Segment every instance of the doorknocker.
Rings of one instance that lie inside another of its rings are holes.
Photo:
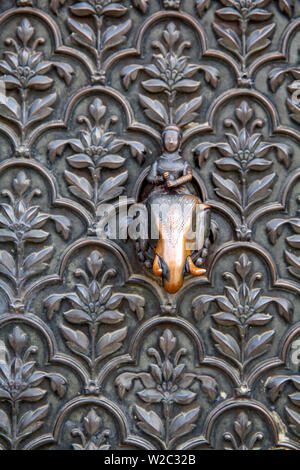
[[[189,163],[182,158],[180,150],[181,144],[181,130],[175,125],[168,125],[163,129],[162,136],[163,153],[153,164],[147,177],[147,181],[153,185],[147,198],[143,203],[146,207],[149,219],[154,225],[159,238],[147,240],[138,240],[139,258],[144,261],[146,266],[152,269],[154,274],[161,277],[165,290],[171,294],[175,293],[182,287],[185,273],[197,276],[205,275],[206,271],[202,266],[208,252],[213,236],[211,229],[210,210],[209,206],[201,202],[188,186],[193,177]]]

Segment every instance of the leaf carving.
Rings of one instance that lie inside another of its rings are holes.
[[[163,423],[158,415],[153,411],[147,411],[143,408],[137,405],[136,404],[135,411],[136,409],[136,414],[139,420],[137,424],[143,431],[151,435],[157,436],[161,438],[163,437],[164,429]]]
[[[84,333],[79,330],[74,330],[61,324],[60,328],[64,337],[67,341],[67,345],[73,350],[74,349],[79,351],[87,355],[89,351],[89,341],[87,337]]]
[[[127,334],[127,326],[118,330],[113,331],[109,333],[105,333],[100,339],[97,344],[96,350],[98,356],[98,360],[102,359],[108,355],[111,354],[121,348],[122,342],[125,338]]]
[[[170,430],[171,435],[176,436],[182,436],[188,433],[192,430],[194,429],[195,425],[196,424],[194,424],[197,419],[199,415],[200,408],[198,407],[193,409],[186,412],[182,412],[178,414],[178,415],[174,417],[171,423]]]
[[[212,336],[215,341],[216,341],[217,345],[216,347],[220,350],[220,352],[226,355],[228,355],[235,358],[236,359],[240,360],[240,348],[236,340],[231,335],[227,334],[225,334],[219,331],[212,328],[211,329]]]

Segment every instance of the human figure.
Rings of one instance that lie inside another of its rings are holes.
[[[174,125],[167,125],[162,134],[162,141],[164,150],[162,154],[153,164],[147,179],[149,182],[155,185],[162,185],[169,189],[173,188],[177,188],[191,181],[192,179],[192,170],[188,162],[183,159],[180,153],[181,137],[180,129]]]

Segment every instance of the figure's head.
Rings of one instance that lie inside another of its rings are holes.
[[[163,144],[164,147],[167,152],[175,152],[179,149],[181,142],[181,136],[180,129],[175,125],[169,125],[164,128],[162,136]]]

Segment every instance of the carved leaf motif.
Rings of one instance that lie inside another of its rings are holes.
[[[11,430],[10,421],[6,413],[2,410],[0,410],[0,431],[6,435],[10,435]]]
[[[94,14],[95,11],[93,7],[87,2],[80,2],[78,3],[76,5],[76,3],[70,7],[70,10],[74,15],[79,16],[89,16],[93,14]]]
[[[174,417],[171,423],[170,430],[171,435],[178,436],[182,436],[190,432],[194,429],[195,425],[196,424],[194,424],[197,419],[199,415],[200,408],[198,407],[193,409],[186,412],[182,412],[178,414],[178,415]]]
[[[125,338],[127,334],[127,326],[118,330],[104,334],[100,339],[97,344],[96,351],[97,351],[98,359],[102,359],[108,355],[111,354],[121,348],[122,342]]]
[[[163,438],[164,428],[162,421],[158,415],[153,411],[147,411],[143,408],[137,405],[135,408],[137,416],[139,420],[137,424],[143,431],[151,435],[154,435]]]
[[[236,340],[231,335],[227,334],[225,334],[219,331],[212,328],[211,327],[212,336],[214,340],[215,340],[217,344],[216,345],[217,349],[222,353],[233,357],[237,359],[240,359],[240,348]]]
[[[132,64],[127,66],[122,69],[121,75],[123,79],[123,83],[126,90],[128,90],[132,82],[136,80],[139,72],[143,69],[143,66],[136,64]]]
[[[216,88],[219,81],[220,77],[219,71],[215,68],[211,66],[203,65],[205,66],[201,66],[202,69],[205,73],[205,81],[210,84],[211,84],[213,88]]]
[[[102,203],[108,201],[117,197],[124,191],[124,187],[120,185],[125,183],[128,177],[128,172],[126,171],[115,177],[109,177],[101,186],[98,196],[98,201]]]
[[[89,341],[87,337],[84,333],[79,330],[74,330],[69,328],[64,325],[61,325],[60,328],[64,337],[67,341],[67,345],[73,350],[73,348],[76,352],[77,350],[85,354],[88,354],[89,350]]]
[[[183,126],[189,123],[196,117],[197,117],[197,113],[194,113],[195,110],[199,109],[202,103],[202,97],[197,97],[187,103],[184,103],[178,107],[175,113],[175,123],[180,126]]]
[[[28,123],[32,124],[34,122],[37,120],[43,119],[47,117],[51,114],[53,110],[50,106],[56,101],[56,97],[57,97],[56,93],[53,93],[43,98],[39,98],[33,101],[33,102],[29,109],[28,114]]]
[[[194,299],[192,305],[194,309],[194,313],[196,320],[199,320],[203,314],[207,311],[211,302],[215,300],[213,296],[199,296]]]
[[[103,47],[107,49],[107,48],[112,47],[116,45],[122,44],[126,39],[126,36],[123,36],[130,30],[132,23],[131,19],[126,21],[126,22],[118,25],[114,25],[110,27],[104,32],[103,39]]]
[[[157,100],[153,100],[149,98],[144,95],[139,95],[139,99],[141,104],[142,104],[145,109],[145,114],[153,121],[160,124],[165,125],[168,121],[168,117],[167,112],[163,104],[161,103]]]
[[[212,178],[215,185],[217,187],[216,192],[219,196],[229,200],[232,199],[238,203],[239,204],[241,204],[241,195],[239,190],[236,184],[231,180],[227,179],[223,179],[220,175],[213,173]]]
[[[199,377],[198,375],[198,380],[201,382],[202,390],[207,394],[209,398],[212,402],[216,399],[218,392],[219,387],[217,382],[213,377],[204,375],[200,375]]]
[[[133,0],[133,3],[135,7],[139,9],[145,14],[147,12],[149,0]]]
[[[94,33],[92,29],[89,25],[80,23],[77,21],[71,18],[68,19],[68,24],[70,28],[74,33],[78,34],[81,39],[85,41],[89,44],[94,46],[96,41],[96,38]]]
[[[92,187],[87,179],[83,177],[80,177],[73,173],[67,170],[64,173],[68,183],[70,184],[69,189],[74,195],[82,199],[91,199],[93,194],[93,190]]]
[[[255,30],[249,37],[247,46],[249,54],[249,52],[253,53],[259,50],[263,49],[269,45],[271,41],[268,39],[273,33],[275,29],[275,24],[271,24],[267,26],[266,25],[263,29]]]
[[[279,7],[282,12],[288,15],[288,17],[292,17],[293,14],[294,0],[279,0]]]
[[[230,7],[226,7],[216,11],[217,16],[226,21],[235,21],[241,18],[241,14],[235,9]]]
[[[22,435],[33,432],[40,428],[43,424],[43,423],[42,419],[46,417],[47,415],[49,410],[49,406],[48,404],[41,407],[40,407],[33,411],[29,411],[24,414],[21,419],[19,425],[19,433]]]
[[[24,261],[24,271],[28,271],[34,267],[38,264],[48,260],[53,252],[53,247],[47,247],[39,252],[33,253],[28,256]]]
[[[246,358],[247,360],[252,359],[260,355],[265,353],[268,348],[269,348],[271,340],[275,333],[274,330],[270,330],[263,333],[259,335],[254,335],[248,342],[245,351]]]
[[[0,96],[0,114],[6,118],[11,120],[15,122],[19,121],[21,117],[21,108],[17,101],[13,98],[11,97],[7,97],[2,94]]]
[[[204,12],[209,9],[209,8],[211,4],[211,0],[196,0],[196,8],[199,15],[201,17]]]
[[[256,201],[257,200],[261,200],[266,198],[270,193],[271,192],[270,187],[273,185],[276,175],[277,174],[273,173],[269,175],[268,175],[262,179],[254,181],[249,187],[248,192],[248,203],[252,203]]]
[[[163,334],[160,338],[160,347],[161,349],[164,353],[167,358],[171,353],[175,347],[176,343],[176,339],[173,335],[171,331],[168,329],[166,330],[165,330]]]
[[[299,428],[300,422],[300,414],[296,411],[288,407],[286,407],[286,412],[289,422],[291,423],[290,426],[289,426],[293,433],[294,432],[299,438],[300,432]]]
[[[273,68],[269,75],[269,79],[270,87],[273,92],[274,93],[277,89],[283,82],[285,77],[286,71],[286,69],[284,68]]]
[[[136,313],[138,320],[140,321],[143,319],[144,315],[144,310],[145,302],[144,298],[138,295],[132,294],[127,294],[123,297],[126,298],[129,304],[129,306],[132,312]]]
[[[218,24],[214,23],[213,26],[216,32],[219,37],[218,41],[221,45],[227,49],[232,51],[239,52],[241,51],[241,44],[240,40],[238,36],[233,29],[229,28],[225,28]]]
[[[67,85],[69,85],[71,84],[74,72],[74,71],[73,67],[69,64],[60,62],[53,62],[53,65],[56,69],[59,76],[64,79]]]
[[[290,376],[279,376],[281,375],[270,378],[266,383],[266,385],[269,391],[271,400],[273,402],[275,402],[279,396],[282,391],[284,386],[291,378]]]
[[[241,412],[240,414],[239,412],[238,418],[234,423],[234,428],[236,433],[240,438],[242,442],[245,441],[245,440],[251,429],[252,425],[251,421],[249,421],[248,416],[245,412]]]
[[[15,268],[15,262],[12,256],[8,252],[0,250],[0,268],[1,272],[5,273],[9,275],[15,276],[16,271]]]

